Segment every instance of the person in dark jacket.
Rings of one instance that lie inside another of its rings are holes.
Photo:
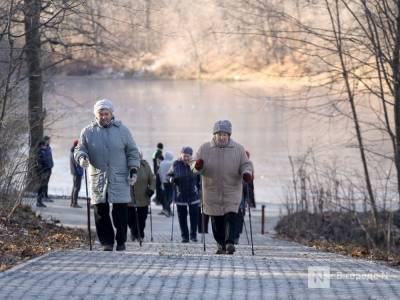
[[[234,240],[234,244],[239,244],[240,235],[242,234],[243,230],[243,226],[245,221],[244,219],[246,212],[246,204],[248,200],[247,183],[243,181],[243,193],[242,200],[240,204],[238,212],[236,216],[235,233]]]
[[[188,210],[189,210],[190,222],[190,240],[197,243],[197,230],[199,214],[200,210],[199,205],[200,201],[199,197],[200,183],[200,177],[198,174],[194,174],[191,170],[190,163],[192,159],[193,151],[191,147],[183,147],[181,151],[181,157],[174,162],[169,173],[171,180],[176,185],[176,195],[175,202],[177,207],[178,217],[181,233],[182,243],[186,243],[189,242],[189,231],[187,221]]]
[[[161,163],[164,159],[163,152],[163,144],[158,142],[157,147],[157,148],[153,155],[153,171],[156,177],[156,186],[155,203],[160,206],[163,202],[163,198],[162,185],[158,172]]]
[[[249,182],[247,182],[243,180],[242,182],[243,186],[242,194],[242,198],[236,218],[235,232],[235,236],[234,243],[237,244],[239,243],[239,238],[243,231],[244,219],[246,213],[246,209],[247,205],[254,208],[255,207],[254,186],[253,181]],[[246,154],[248,158],[250,158],[250,154],[246,149]],[[254,178],[254,176],[252,173],[252,177]]]
[[[50,137],[48,136],[44,136],[43,139],[44,142],[47,147],[47,149],[51,158],[51,160],[53,163],[52,152],[50,145]],[[51,174],[51,170],[50,169],[50,174],[47,181],[46,188],[45,188],[43,201],[48,202],[52,202],[54,201],[50,199],[48,195],[48,185],[50,178]]]
[[[73,187],[71,195],[71,201],[70,206],[74,208],[81,208],[81,207],[78,203],[78,197],[81,186],[81,184],[83,173],[83,168],[75,161],[74,156],[74,151],[77,146],[79,142],[78,140],[75,140],[71,149],[70,158],[70,170],[71,174],[73,177]]]
[[[48,185],[51,174],[51,171],[54,165],[52,155],[51,148],[47,141],[43,140],[39,142],[37,156],[37,172],[39,180],[39,186],[37,194],[37,201],[36,206],[39,207],[47,207],[43,202],[45,199],[48,188]],[[47,197],[48,201],[51,201],[48,199]]]
[[[247,194],[248,192],[247,198],[246,198],[248,202],[246,203],[252,208],[256,208],[256,204],[254,192],[254,181],[252,181],[247,183]],[[246,154],[249,159],[250,159],[250,153],[247,149],[246,151]],[[254,170],[252,174],[253,180],[254,178]]]

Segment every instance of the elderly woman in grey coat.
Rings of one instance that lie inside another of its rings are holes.
[[[232,127],[231,122],[227,120],[216,121],[213,130],[213,137],[211,141],[201,145],[197,153],[197,159],[194,165],[195,171],[200,172],[202,179],[202,187],[204,206],[204,213],[211,216],[213,234],[217,244],[217,254],[233,254],[235,250],[234,243],[235,225],[236,215],[238,211],[242,196],[242,180],[250,183],[253,179],[252,175],[253,171],[252,165],[247,156],[243,146],[231,139]]]
[[[91,180],[91,198],[94,205],[95,224],[98,237],[105,251],[112,251],[115,239],[117,243],[116,250],[121,251],[125,250],[125,244],[127,236],[127,232],[128,212],[127,205],[130,200],[130,186],[135,184],[137,176],[137,170],[140,165],[139,151],[134,141],[128,128],[124,126],[121,122],[115,119],[113,115],[113,103],[109,100],[104,99],[96,102],[94,106],[95,121],[91,124],[82,130],[79,144],[74,153],[75,160],[85,169],[89,167],[89,171]],[[116,229],[116,233],[114,236],[114,230],[109,213],[109,203],[112,203],[112,213],[113,223]]]

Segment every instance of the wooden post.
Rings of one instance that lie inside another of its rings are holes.
[[[265,205],[262,205],[261,223],[261,234],[264,235],[265,233]]]

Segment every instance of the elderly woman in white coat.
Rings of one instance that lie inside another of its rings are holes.
[[[217,254],[233,254],[235,250],[234,241],[236,215],[238,211],[242,196],[242,179],[246,182],[252,182],[253,167],[246,154],[244,147],[231,139],[232,125],[230,121],[226,120],[216,121],[213,130],[213,137],[211,141],[200,146],[196,156],[197,159],[194,165],[194,169],[202,175],[202,188],[205,214],[211,216],[213,234],[217,244]]]
[[[130,186],[135,184],[137,176],[137,170],[140,165],[140,161],[139,150],[134,141],[128,128],[119,121],[114,118],[114,111],[112,101],[104,99],[96,102],[94,106],[95,121],[91,124],[82,130],[79,144],[74,153],[75,160],[85,169],[89,167],[89,171],[91,180],[91,197],[94,208],[95,222],[97,235],[105,251],[112,251],[115,239],[117,244],[116,250],[121,251],[125,250],[125,244],[127,237],[128,210],[127,205],[130,200]],[[112,203],[112,215],[113,223],[116,229],[116,234],[114,234],[114,230],[109,213],[110,208],[108,203]]]

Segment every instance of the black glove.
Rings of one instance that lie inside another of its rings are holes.
[[[137,170],[136,168],[132,168],[130,171],[129,175],[127,179],[128,182],[130,186],[132,186],[136,183],[137,179]]]
[[[147,188],[146,191],[146,195],[150,198],[153,196],[154,192],[152,189]]]
[[[129,176],[132,178],[134,174],[137,174],[137,168],[132,168],[131,167]]]

